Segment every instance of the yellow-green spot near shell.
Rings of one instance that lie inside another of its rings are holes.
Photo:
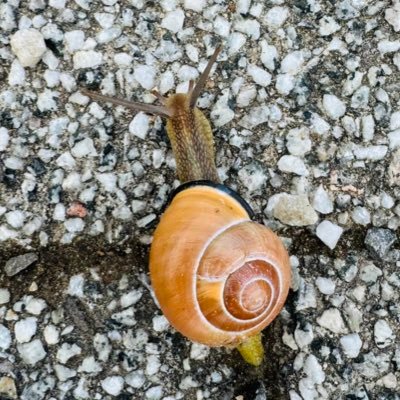
[[[254,366],[258,366],[262,363],[264,356],[264,349],[262,343],[262,337],[261,333],[259,333],[253,336],[252,336],[244,341],[244,342],[237,346],[237,349],[240,353],[246,362]]]

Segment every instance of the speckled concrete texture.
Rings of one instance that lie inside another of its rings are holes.
[[[42,399],[251,400],[400,400],[400,306],[400,254],[398,237],[400,222],[400,0],[268,0],[162,0],[158,2],[139,0],[3,0],[0,6],[0,395],[4,399],[38,400]],[[172,190],[180,184],[175,177],[175,164],[162,119],[90,100],[78,90],[82,87],[108,95],[154,104],[154,87],[164,94],[186,90],[190,79],[197,79],[219,42],[224,46],[198,105],[211,120],[215,136],[218,171],[224,183],[241,193],[254,209],[257,218],[280,235],[290,251],[293,276],[288,302],[277,320],[264,331],[266,358],[260,369],[246,365],[235,350],[212,349],[189,342],[171,328],[157,306],[148,278],[148,253],[152,235]]]

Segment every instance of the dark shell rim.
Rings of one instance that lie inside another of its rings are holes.
[[[206,186],[214,188],[222,192],[227,194],[239,203],[245,210],[251,219],[254,219],[255,215],[254,211],[248,203],[235,191],[227,186],[223,184],[207,180],[198,180],[194,181],[189,181],[182,184],[172,191],[168,198],[166,206],[168,206],[173,200],[176,195],[185,190],[197,186]]]

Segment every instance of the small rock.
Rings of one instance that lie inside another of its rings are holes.
[[[363,207],[357,206],[359,207],[355,207],[351,214],[351,216],[354,222],[361,225],[368,225],[371,221],[371,217],[369,211],[364,207]]]
[[[8,303],[10,299],[10,293],[8,289],[6,288],[0,288],[0,305]]]
[[[386,256],[386,255],[397,238],[396,234],[392,231],[388,229],[378,228],[372,228],[368,230],[364,243],[367,247],[375,257],[381,259]]]
[[[334,293],[335,289],[335,283],[332,279],[320,277],[319,276],[316,280],[316,284],[320,292],[326,295],[330,295]]]
[[[184,22],[185,16],[185,15],[182,9],[178,9],[168,12],[161,22],[161,26],[166,29],[174,33],[177,33],[182,30]]]
[[[392,26],[395,32],[399,32],[400,30],[400,2],[396,1],[398,2],[393,1],[393,7],[385,10],[385,18],[388,23]]]
[[[47,50],[43,35],[39,31],[35,29],[29,28],[31,29],[22,29],[17,31],[11,38],[10,42],[12,51],[15,53],[19,61],[23,67],[33,67],[39,62],[46,51]]]
[[[2,350],[6,350],[10,347],[11,343],[11,335],[9,329],[4,326],[5,325],[0,324],[0,349]]]
[[[17,347],[18,351],[24,362],[28,364],[33,365],[45,358],[47,354],[43,346],[42,342],[38,339],[28,343],[18,344]]]
[[[71,358],[77,355],[81,354],[82,351],[81,348],[74,343],[72,344],[67,343],[63,343],[61,347],[58,350],[56,355],[57,359],[60,363],[64,364]]]
[[[375,146],[365,146],[367,147],[360,146],[356,146],[353,151],[356,158],[362,160],[366,160],[377,161],[383,159],[386,155],[388,151],[388,147],[384,145],[377,145]]]
[[[306,359],[304,364],[303,371],[305,372],[309,379],[311,379],[313,383],[317,384],[321,384],[324,382],[325,378],[325,374],[318,360],[315,356],[311,354],[312,355],[308,355],[307,359]]]
[[[265,17],[265,22],[267,27],[271,30],[275,30],[282,26],[288,17],[289,15],[289,11],[287,7],[284,7],[276,6],[271,8],[270,8]]]
[[[38,260],[38,256],[36,253],[30,252],[32,253],[28,253],[18,256],[14,257],[8,260],[5,266],[5,271],[8,277],[9,276],[14,276],[34,263]]]
[[[210,350],[211,349],[207,346],[200,344],[196,343],[192,343],[191,348],[190,354],[190,358],[197,360],[203,360],[207,358],[209,354]]]
[[[74,54],[73,59],[74,69],[78,69],[95,68],[101,65],[103,61],[103,57],[102,54],[93,50],[80,50],[82,51],[78,51]]]
[[[5,396],[5,399],[17,399],[18,397],[15,383],[13,379],[9,377],[4,376],[0,378],[0,393],[1,397]]]
[[[390,358],[391,358],[390,354],[380,353],[376,355],[371,352],[363,355],[359,363],[354,363],[354,369],[359,372],[363,376],[369,378],[375,378],[379,376],[382,376],[385,372],[389,370],[390,364]]]
[[[130,123],[128,128],[130,133],[138,137],[143,140],[146,138],[149,127],[150,120],[148,115],[142,112],[138,112],[134,117]]]
[[[286,193],[282,193],[279,198],[273,209],[273,216],[278,219],[283,223],[293,226],[306,226],[315,224],[318,220],[318,216],[311,206],[306,195],[291,195]]]
[[[320,185],[314,195],[313,204],[314,209],[322,214],[328,214],[332,212],[333,210],[333,203],[329,196],[329,195],[325,190],[322,185]]]
[[[295,328],[294,336],[297,344],[301,349],[309,345],[313,340],[314,339],[313,328],[311,324],[307,322],[304,326],[297,325],[296,330]]]
[[[299,157],[291,155],[283,155],[278,162],[278,166],[279,170],[284,171],[282,172],[293,173],[302,176],[308,176],[309,174],[308,170],[304,163]]]
[[[323,106],[326,113],[329,116],[333,119],[338,119],[344,115],[346,111],[346,106],[344,102],[334,95],[326,94],[323,98]]]
[[[37,318],[33,317],[30,317],[23,319],[16,322],[14,326],[14,330],[16,339],[18,343],[24,343],[29,342],[34,335],[35,335],[37,328]]]
[[[340,342],[341,345],[343,349],[343,351],[348,358],[355,358],[358,356],[362,346],[362,342],[359,335],[356,333],[352,333],[354,334],[349,334],[341,337]]]
[[[77,217],[82,218],[86,217],[86,216],[88,212],[85,206],[85,205],[78,201],[74,201],[68,208],[66,213],[68,217]]]
[[[124,379],[120,376],[110,376],[101,381],[101,385],[104,391],[109,394],[113,396],[118,396],[121,392],[123,388],[124,384]]]
[[[377,281],[378,277],[382,276],[382,270],[371,263],[369,263],[360,267],[360,279],[364,282],[368,284],[373,284]]]
[[[288,133],[286,137],[287,142],[286,146],[288,150],[292,155],[297,156],[302,156],[309,152],[311,148],[312,143],[309,136],[309,131],[306,127],[297,128],[291,129]]]
[[[375,323],[374,328],[374,339],[376,344],[378,348],[385,348],[392,344],[395,337],[392,330],[389,325],[385,320],[379,320]]]
[[[316,230],[316,234],[319,239],[331,249],[335,248],[343,232],[343,228],[342,228],[335,224],[326,220],[321,222],[318,226]]]
[[[324,311],[322,315],[317,319],[318,324],[334,333],[346,333],[347,330],[340,312],[337,308],[331,308],[325,311]]]
[[[60,364],[56,364],[54,367],[55,372],[57,377],[60,382],[64,382],[73,377],[76,376],[76,371],[75,371]]]

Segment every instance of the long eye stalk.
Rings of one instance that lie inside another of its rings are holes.
[[[213,65],[216,61],[219,54],[223,46],[219,45],[215,50],[208,63],[206,67],[202,73],[194,88],[193,89],[190,94],[190,108],[194,108],[198,98],[205,85]]]
[[[163,106],[134,102],[128,100],[116,98],[99,94],[95,92],[90,91],[86,89],[80,89],[81,93],[88,96],[94,100],[98,101],[107,102],[111,103],[115,105],[120,105],[133,110],[138,111],[142,111],[150,114],[162,116],[167,118],[171,116],[167,108]]]

